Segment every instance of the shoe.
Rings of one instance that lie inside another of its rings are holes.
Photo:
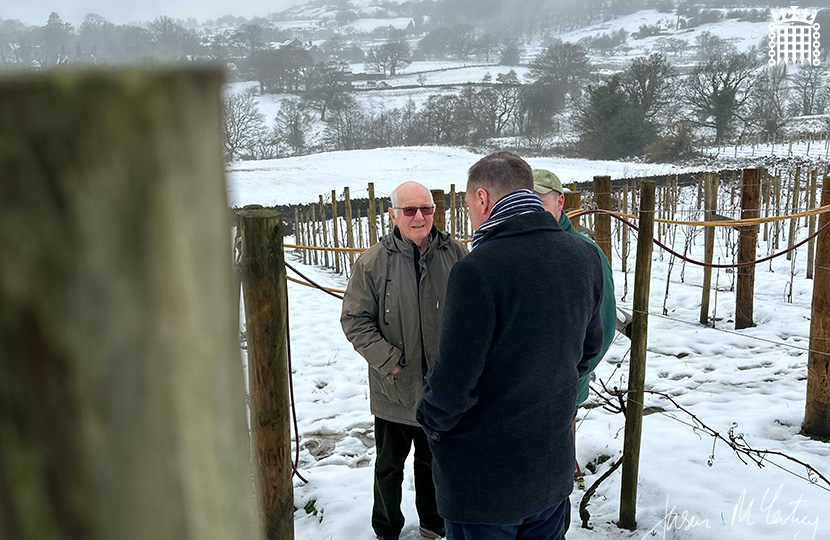
[[[423,526],[419,526],[419,532],[421,537],[432,540],[446,537],[446,532],[445,527],[442,526],[437,529],[429,529]]]
[[[376,536],[377,540],[399,540],[399,535],[385,535],[383,536]]]

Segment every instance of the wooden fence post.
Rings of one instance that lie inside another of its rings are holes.
[[[648,311],[654,231],[655,185],[653,180],[643,181],[640,191],[639,231],[637,245],[632,323],[631,324],[631,351],[624,438],[619,527],[632,530],[636,528],[636,512],[637,490],[642,429],[643,409],[647,350]]]
[[[364,248],[364,236],[363,232],[362,213],[358,207],[357,214],[358,238],[358,248]]]
[[[259,498],[267,540],[293,540],[293,498],[286,326],[287,322],[287,299],[282,220],[280,214],[273,210],[247,207],[239,212],[243,243],[243,279],[248,349],[249,398],[251,415],[252,446],[258,473]]]
[[[378,207],[378,214],[380,218],[380,237],[386,236],[387,232],[385,220],[385,213],[383,209],[383,205],[380,199],[377,203]]]
[[[202,68],[173,69],[144,67],[90,71],[28,72],[4,76],[0,86],[0,390],[0,536],[11,539],[223,540],[230,538],[261,539],[251,489],[251,469],[237,323],[239,306],[233,307],[233,282],[224,168],[221,152],[221,72]]]
[[[750,265],[737,268],[736,306],[735,313],[735,330],[754,326],[753,317],[755,265]],[[744,169],[741,194],[741,219],[751,219],[760,217],[760,169]],[[757,255],[757,248],[758,224],[740,227],[738,250],[738,262],[743,263],[755,260]]]
[[[354,248],[354,239],[352,215],[352,210],[349,187],[344,187],[345,201],[345,215],[347,247],[350,248]],[[349,250],[348,255],[350,264],[349,269],[349,273],[354,263],[354,252]]]
[[[328,247],[327,221],[326,217],[324,200],[323,195],[319,195],[319,201],[320,217],[322,228],[322,247]],[[323,255],[325,267],[330,267],[329,256],[329,250],[323,251]]]
[[[704,221],[712,221],[717,210],[719,176],[714,173],[704,173],[703,177],[705,208],[704,217]],[[709,322],[709,307],[711,291],[711,283],[712,269],[708,267],[703,267],[703,278],[702,295],[700,315],[700,323],[707,326]],[[706,226],[704,233],[704,262],[711,265],[713,261],[715,234],[715,226]]]
[[[331,202],[332,214],[332,227],[333,245],[336,250],[340,247],[338,218],[337,209],[337,195],[335,190],[332,190],[331,194],[332,204]],[[335,250],[334,254],[335,266],[335,270],[338,275],[341,271],[341,252]]]
[[[809,194],[809,205],[808,209],[812,209],[816,207],[817,197],[817,180],[818,172],[817,170],[813,170],[810,177]],[[814,257],[816,240],[814,239],[809,241],[808,246],[807,262],[806,279],[812,279],[814,274]],[[809,221],[808,236],[812,236],[815,232],[816,228],[816,216],[814,215],[809,217]]]
[[[798,212],[798,205],[800,190],[800,179],[801,167],[797,166],[793,183],[792,198],[792,208],[791,213],[794,214]],[[790,225],[788,241],[788,249],[793,247],[795,243],[798,219],[790,219]],[[789,251],[786,255],[786,260],[792,260],[795,251]]]
[[[310,219],[309,224],[311,240],[309,246],[317,247],[318,243],[317,238],[317,231],[316,208],[313,202],[310,206]],[[319,252],[316,250],[312,250],[313,258],[313,262],[314,266],[319,265]]]
[[[444,191],[440,189],[433,189],[431,192],[435,206],[434,219],[434,225],[440,230],[446,230],[446,207]]]
[[[370,182],[368,185],[368,196],[369,198],[367,211],[369,242],[368,246],[373,246],[378,240],[378,232],[376,210],[376,202],[374,188],[374,183]]]
[[[452,239],[456,239],[457,212],[456,189],[455,184],[451,184],[450,201],[451,201],[450,220],[451,229],[450,231]]]
[[[776,216],[781,216],[781,182],[780,171],[773,179],[775,192],[774,191],[775,208]],[[781,232],[781,220],[776,220],[773,224],[773,229],[774,233],[773,240],[773,249],[779,249],[779,240]]]
[[[576,183],[571,183],[568,187],[569,191],[564,194],[565,198],[563,209],[566,212],[572,209],[577,209],[581,207],[581,193],[576,190]],[[575,230],[580,231],[579,223],[580,219],[579,217],[571,218],[572,224]]]
[[[826,230],[817,237],[816,264],[812,305],[809,350],[807,392],[805,418],[802,427],[802,433],[809,436],[826,438],[830,436],[830,369],[830,230]],[[830,176],[824,176],[822,184],[821,206],[830,205]],[[830,213],[822,213],[819,219],[819,229],[830,222]]]
[[[610,263],[612,259],[611,216],[606,214],[596,214],[595,225],[595,240],[604,253]],[[599,209],[611,211],[611,180],[610,176],[594,176],[594,199]]]

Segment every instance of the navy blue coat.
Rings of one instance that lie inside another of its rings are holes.
[[[548,211],[515,216],[494,227],[472,253],[454,265],[450,275],[437,358],[429,374],[416,417],[428,435],[433,455],[433,469],[439,512],[445,519],[460,523],[501,523],[528,517],[559,503],[572,492],[575,459],[572,426],[578,379],[601,349],[603,333],[599,308],[603,292],[603,273],[598,251],[591,245],[564,232]]]

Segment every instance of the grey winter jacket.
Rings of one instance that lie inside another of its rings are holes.
[[[373,414],[385,420],[416,426],[415,412],[422,395],[424,377],[436,354],[449,274],[453,265],[467,254],[466,247],[433,226],[432,240],[418,262],[421,272],[420,287],[416,283],[414,246],[391,233],[362,254],[355,263],[342,304],[341,324],[346,337],[369,364],[370,409]],[[400,362],[402,369],[393,376],[389,372]]]

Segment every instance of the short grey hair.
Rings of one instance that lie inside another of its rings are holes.
[[[397,188],[396,188],[390,193],[391,206],[393,209],[398,206],[397,205],[398,201],[397,192]]]

